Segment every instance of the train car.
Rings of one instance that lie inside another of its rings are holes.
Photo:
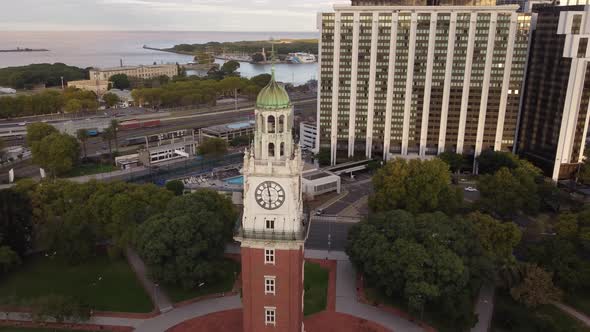
[[[137,129],[141,128],[141,122],[135,119],[130,120],[124,121],[119,124],[119,128],[122,130],[130,130]]]
[[[158,119],[154,120],[148,120],[141,122],[141,127],[144,128],[151,128],[160,126],[160,120]]]
[[[125,142],[125,146],[139,145],[145,143],[145,137],[134,137],[132,138],[127,138]]]

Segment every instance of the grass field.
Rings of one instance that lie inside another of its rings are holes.
[[[210,294],[225,292],[228,292],[232,290],[236,277],[240,271],[240,264],[233,260],[225,258],[221,266],[222,273],[220,274],[224,277],[219,278],[215,283],[207,284],[197,288],[186,290],[180,286],[172,285],[165,285],[164,289],[170,298],[174,303],[183,301]]]
[[[304,296],[304,315],[310,315],[325,310],[327,305],[327,293],[329,278],[329,271],[318,264],[307,262],[305,262],[304,273],[304,287],[305,291]]]
[[[55,294],[75,297],[88,304],[93,310],[133,312],[150,312],[153,308],[150,299],[138,281],[135,275],[125,260],[112,260],[105,256],[97,257],[83,264],[75,266],[70,266],[56,258],[41,256],[29,259],[16,270],[0,280],[0,298],[13,298],[24,304],[33,299],[44,295]]]
[[[74,167],[71,171],[66,174],[66,177],[76,177],[80,176],[97,174],[110,172],[118,169],[114,165],[97,164],[92,164],[86,163],[88,164],[80,164]]]
[[[492,332],[507,332],[511,331],[528,332],[535,332],[539,331],[548,332],[590,332],[590,328],[585,327],[582,323],[566,314],[556,307],[551,305],[545,305],[535,309],[529,309],[517,303],[506,293],[497,293],[492,322]]]

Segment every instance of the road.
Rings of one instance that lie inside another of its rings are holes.
[[[308,237],[305,243],[305,248],[310,249],[327,250],[344,251],[347,243],[348,230],[355,224],[351,222],[333,221],[323,221],[313,218],[312,219]]]
[[[197,109],[183,110],[172,112],[157,112],[143,111],[142,115],[161,120],[162,125],[156,128],[146,128],[131,130],[120,130],[118,137],[118,141],[121,145],[127,138],[138,137],[183,129],[196,129],[216,125],[247,120],[253,116],[254,112],[253,102],[239,104],[237,110],[234,109],[235,106],[226,104],[217,106]],[[102,137],[91,137],[87,143],[87,152],[89,156],[100,154],[108,152],[107,144],[103,141]],[[293,102],[295,113],[315,111],[317,107],[316,98],[311,99],[295,100]],[[6,146],[21,145],[25,144],[24,137],[20,138],[5,138]],[[117,117],[120,121],[135,117],[127,114],[125,117]],[[35,120],[39,121],[43,117],[39,117]],[[12,123],[20,123],[12,120]],[[130,111],[135,115],[134,110]]]

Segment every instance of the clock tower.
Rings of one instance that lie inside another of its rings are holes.
[[[253,143],[245,152],[243,172],[244,178],[244,208],[240,226],[234,238],[241,243],[243,322],[244,332],[276,331],[287,332],[303,332],[303,284],[304,244],[307,229],[303,211],[301,180],[303,166],[300,147],[295,145],[292,137],[293,109],[287,93],[275,80],[273,67],[271,79],[267,86],[262,89],[257,98],[255,110],[256,128]]]

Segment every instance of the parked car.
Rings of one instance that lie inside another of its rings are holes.
[[[475,192],[479,191],[475,188],[470,186],[466,187],[465,186],[464,190],[470,192]]]

